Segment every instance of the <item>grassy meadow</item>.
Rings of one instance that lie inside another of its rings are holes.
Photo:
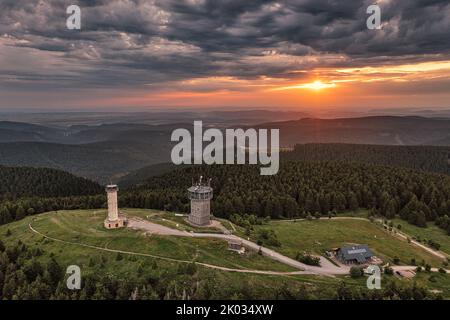
[[[29,222],[37,230],[47,236],[71,242],[118,250],[130,251],[189,261],[198,261],[232,268],[283,271],[294,271],[291,268],[252,252],[243,255],[227,250],[227,242],[211,239],[198,239],[179,237],[148,236],[140,232],[127,229],[107,230],[103,228],[104,210],[75,210],[69,211],[51,212],[26,218],[0,227],[0,238],[8,246],[20,241],[30,247],[39,248],[43,253],[39,259],[44,261],[54,257],[62,266],[79,265],[84,273],[102,273],[128,281],[139,275],[162,275],[188,265],[151,257],[130,255],[104,251],[68,243],[63,243],[44,238],[29,229]],[[394,237],[375,224],[361,220],[325,219],[321,220],[289,222],[285,221],[272,221],[268,224],[254,228],[269,228],[275,231],[282,245],[276,250],[293,258],[298,251],[305,250],[321,254],[326,250],[348,243],[368,243],[382,259],[390,260],[397,255],[403,263],[408,263],[411,258],[424,259],[435,266],[441,261],[422,250]],[[344,281],[347,286],[365,288],[365,278],[353,279],[348,276],[330,277],[306,275],[263,275],[228,272],[199,267],[195,276],[204,279],[211,279],[211,290],[215,290],[213,283],[218,279],[223,283],[228,283],[227,288],[219,288],[231,292],[243,287],[250,287],[262,294],[268,290],[281,290],[285,286],[308,290],[309,298],[321,299],[334,297],[338,286]],[[422,272],[414,280],[387,278],[403,283],[415,281],[450,298],[450,275]],[[168,225],[175,223],[180,228],[190,227],[182,223],[184,218],[154,210],[138,209],[124,209],[125,213],[130,216],[136,216],[156,222],[160,219],[165,219]],[[236,299],[252,297],[236,296]]]
[[[256,228],[252,233],[251,238],[256,241],[258,229],[273,229],[282,245],[278,248],[273,248],[286,255],[294,258],[298,252],[307,251],[317,254],[323,255],[325,251],[348,244],[368,244],[375,254],[386,262],[392,262],[395,257],[399,258],[401,264],[409,265],[412,257],[419,261],[424,261],[434,266],[441,266],[442,260],[420,248],[414,246],[406,241],[401,240],[384,230],[377,224],[365,220],[336,218],[332,219],[285,221],[272,221],[268,224],[254,227]]]
[[[446,231],[438,227],[433,223],[428,223],[426,228],[421,228],[417,226],[410,224],[403,220],[399,219],[394,219],[393,222],[396,228],[400,223],[401,227],[401,231],[416,239],[419,238],[423,241],[424,240],[432,240],[440,244],[441,246],[440,250],[449,255],[450,255],[450,236],[446,232]]]
[[[128,251],[181,260],[202,262],[237,269],[253,269],[279,271],[294,271],[295,269],[267,258],[261,256],[254,252],[248,252],[242,255],[229,250],[227,242],[217,239],[203,239],[169,236],[145,235],[141,232],[129,229],[106,230],[103,226],[105,211],[83,210],[63,211],[46,213],[31,221],[34,229],[48,236],[66,241],[85,244],[108,249]],[[72,252],[78,250],[85,251],[85,248],[74,245],[53,242],[47,239],[43,241],[56,248],[64,247]],[[91,249],[92,256],[99,253],[95,249]],[[130,216],[135,214],[137,210],[127,212]],[[142,215],[149,212],[140,212]],[[27,229],[25,233],[31,233]],[[154,214],[153,210],[150,214]]]

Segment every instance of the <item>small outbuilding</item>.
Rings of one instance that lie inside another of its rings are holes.
[[[409,279],[414,277],[416,274],[417,273],[412,270],[399,270],[394,273],[400,277]]]
[[[236,240],[229,240],[228,243],[228,249],[233,251],[237,251],[237,252],[241,253],[245,252],[245,248],[242,243],[242,241]]]
[[[365,244],[361,245],[346,246],[336,249],[336,257],[342,262],[346,264],[363,264],[371,262],[374,255],[370,248]]]

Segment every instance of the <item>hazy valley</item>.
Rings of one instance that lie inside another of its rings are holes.
[[[6,121],[0,121],[0,165],[15,166],[47,167],[59,169],[104,183],[119,180],[132,172],[148,166],[170,162],[170,151],[174,143],[170,142],[172,131],[178,128],[192,129],[193,124],[186,121],[181,122],[183,114],[179,114],[176,122],[155,125],[135,122],[123,122],[99,124],[90,124],[90,117],[80,117],[71,121],[79,123],[59,126]],[[377,117],[330,119],[304,119],[255,124],[254,128],[269,128],[280,129],[280,146],[293,148],[296,144],[325,144],[334,143],[376,145],[380,147],[370,147],[370,152],[359,146],[344,146],[335,148],[333,152],[326,146],[299,146],[295,151],[282,154],[282,158],[297,160],[365,160],[380,164],[403,165],[393,158],[401,158],[400,162],[409,163],[408,167],[447,173],[447,155],[450,143],[450,120],[437,118],[377,116]],[[237,119],[240,115],[211,113],[203,119],[207,126],[222,120],[221,128],[247,128],[249,119],[262,121],[265,117],[273,117],[272,113],[250,112],[245,113],[247,119]],[[353,152],[365,154],[360,157],[350,157]],[[390,146],[417,146],[413,147],[381,147],[383,145]],[[281,117],[298,116],[295,114],[286,114]],[[436,147],[418,147],[427,145]],[[376,154],[373,158],[369,153]]]

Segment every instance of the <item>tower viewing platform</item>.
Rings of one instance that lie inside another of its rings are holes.
[[[108,211],[108,215],[104,222],[105,228],[110,229],[120,228],[126,226],[127,221],[125,217],[119,214],[118,203],[118,196],[117,194],[119,189],[117,185],[111,185],[106,186],[105,190],[107,194]]]
[[[191,201],[191,211],[189,215],[188,220],[191,224],[199,226],[207,226],[211,223],[210,202],[213,197],[213,190],[210,184],[211,179],[206,183],[202,183],[202,177],[200,177],[199,181],[188,189],[189,197]]]

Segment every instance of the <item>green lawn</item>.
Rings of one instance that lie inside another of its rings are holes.
[[[197,261],[203,261],[232,267],[255,268],[263,270],[292,270],[287,267],[255,254],[243,257],[227,250],[224,242],[210,240],[170,237],[147,237],[138,232],[124,229],[116,230],[105,230],[102,225],[105,211],[79,210],[69,211],[53,212],[26,218],[20,221],[0,226],[0,238],[7,245],[15,244],[19,240],[28,246],[42,249],[43,255],[38,259],[47,260],[53,255],[62,266],[75,264],[81,267],[83,274],[96,273],[100,272],[125,281],[136,279],[136,275],[155,274],[155,269],[161,276],[170,270],[177,270],[179,264],[149,257],[123,255],[122,259],[117,259],[117,254],[48,240],[30,231],[28,225],[31,221],[36,229],[53,237],[110,248],[154,254],[190,260],[197,256]],[[377,250],[377,246],[371,242],[366,232],[373,232],[381,242],[389,244],[389,250],[383,247],[380,252],[388,256],[396,245],[396,253],[405,251],[407,256],[412,252],[405,242],[400,242],[380,229],[374,230],[375,226],[369,226],[364,221],[323,220],[319,221],[305,221],[292,223],[272,221],[269,225],[263,226],[275,229],[283,245],[279,250],[287,254],[302,249],[312,248],[320,253],[324,248],[345,242],[353,242],[356,237],[363,237],[365,243],[369,243]],[[365,278],[353,279],[346,277],[330,277],[303,275],[293,276],[274,276],[225,272],[199,267],[196,275],[201,279],[211,279],[212,287],[216,280],[227,283],[225,290],[231,294],[235,291],[242,291],[242,287],[252,288],[253,292],[266,292],[272,290],[279,290],[285,286],[297,288],[307,288],[311,298],[322,299],[334,297],[338,285],[343,281],[349,286],[365,288]],[[441,291],[445,297],[450,298],[450,275],[420,273],[416,281],[432,289]],[[144,217],[159,212],[152,210],[126,209],[127,214]],[[8,228],[12,234],[6,237]],[[415,281],[403,279],[399,282]],[[235,298],[245,298],[240,295]],[[316,237],[320,244],[315,242]],[[432,274],[434,278],[430,281]]]
[[[368,218],[369,216],[369,210],[365,209],[358,209],[354,211],[347,211],[342,213],[338,213],[337,216],[352,217]]]
[[[440,244],[441,246],[440,250],[450,255],[450,236],[442,229],[438,227],[433,223],[428,223],[427,228],[421,228],[417,226],[410,224],[403,220],[399,219],[394,219],[393,222],[396,228],[400,223],[401,227],[401,231],[407,234],[412,237],[429,240],[430,239]]]
[[[417,274],[415,278],[405,281],[414,281],[419,284],[425,286],[432,288],[432,290],[435,290],[440,293],[445,297],[450,298],[450,274],[432,273],[422,272]]]
[[[322,219],[309,221],[303,220],[294,222],[290,221],[271,221],[268,225],[256,226],[251,238],[256,240],[256,231],[261,228],[272,229],[276,232],[278,239],[282,245],[278,248],[273,248],[284,254],[294,258],[299,251],[310,251],[317,254],[322,254],[327,250],[349,244],[368,244],[373,250],[377,256],[388,262],[392,262],[394,257],[398,257],[402,264],[410,264],[411,257],[419,261],[424,260],[434,266],[441,266],[442,260],[432,255],[424,250],[397,238],[385,231],[377,225],[368,221],[347,219]]]
[[[254,252],[248,252],[242,255],[227,249],[228,245],[225,241],[217,239],[203,239],[169,236],[152,236],[144,235],[140,232],[128,229],[108,230],[104,229],[103,222],[105,215],[103,211],[85,210],[78,210],[74,211],[63,211],[46,213],[38,216],[32,221],[30,217],[18,222],[7,225],[14,235],[20,233],[20,239],[25,243],[44,244],[50,251],[68,250],[72,253],[77,251],[86,252],[86,248],[74,245],[60,243],[49,240],[43,240],[40,236],[33,233],[28,229],[28,224],[31,220],[34,228],[45,235],[66,241],[86,244],[109,249],[128,251],[154,255],[182,260],[203,262],[231,268],[244,269],[254,269],[280,271],[291,271],[295,269],[265,257],[261,256]],[[86,258],[99,254],[99,250],[89,249],[90,253]],[[137,210],[127,212],[130,216],[136,214]],[[144,216],[150,212],[143,210],[139,213]],[[5,237],[5,242],[8,243],[8,237]],[[0,230],[6,230],[4,225]]]

